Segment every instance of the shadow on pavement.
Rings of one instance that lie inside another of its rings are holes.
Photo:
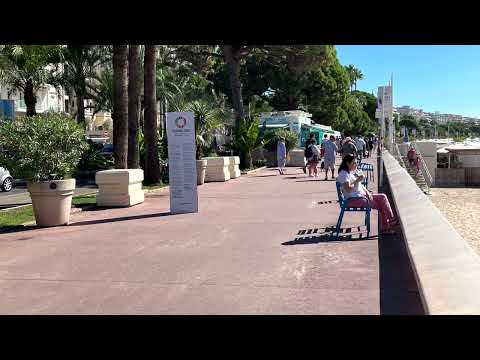
[[[366,229],[362,229],[362,227],[356,227],[352,228],[341,228],[341,231],[337,240],[333,235],[334,228],[309,229],[299,230],[297,237],[293,240],[282,243],[282,245],[297,245],[316,244],[326,242],[331,242],[360,241],[364,241],[377,240],[377,236],[366,237]]]
[[[6,226],[2,226],[0,229],[0,234],[9,233],[15,233],[29,231],[34,230],[40,228],[34,225],[29,226],[17,225],[8,225]],[[26,240],[24,239],[18,239],[21,240]]]
[[[255,176],[251,176],[254,178],[260,178],[271,177],[280,176],[279,172],[278,174],[261,175]]]
[[[319,178],[313,178],[315,179],[300,180],[295,181],[297,182],[317,182],[324,181],[324,180]]]
[[[398,224],[395,228],[396,234],[392,236],[381,236],[378,242],[379,266],[380,304],[380,313],[383,315],[420,315],[424,313],[420,295],[412,267],[411,266],[401,227]],[[397,215],[393,200],[389,188],[387,179],[385,176],[384,185],[381,191],[386,194],[390,202],[395,216]]]
[[[104,219],[94,220],[83,221],[72,223],[68,226],[76,226],[89,225],[96,224],[109,223],[122,221],[137,220],[151,218],[161,217],[173,215],[169,212],[164,212],[162,213],[148,214],[142,215],[130,216]]]

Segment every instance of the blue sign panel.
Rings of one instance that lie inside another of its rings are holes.
[[[15,104],[14,100],[8,100],[0,99],[0,118],[3,119],[14,120],[16,115],[15,108]]]

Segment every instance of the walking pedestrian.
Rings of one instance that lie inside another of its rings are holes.
[[[335,169],[335,164],[336,154],[338,151],[338,149],[335,143],[335,138],[332,134],[329,141],[328,139],[324,145],[325,152],[324,161],[325,176],[325,180],[328,180],[328,173],[329,169],[331,169],[331,173],[332,179],[335,179],[334,173]]]
[[[374,147],[372,146],[374,146],[372,137],[371,136],[368,140],[368,157],[370,157],[372,155]]]
[[[318,177],[318,162],[319,164],[321,150],[320,150],[319,146],[316,145],[316,142],[309,144],[310,153],[311,155],[308,160],[307,165],[308,163],[309,175],[310,177],[314,177],[312,176]]]
[[[355,156],[356,159],[357,157],[357,149],[353,141],[350,137],[346,137],[343,144],[342,149],[342,156],[344,157],[349,154],[351,154]]]
[[[326,134],[325,133],[321,144],[321,151],[320,158],[323,158],[324,156],[325,148],[324,150],[324,145],[327,140],[328,142],[328,135]]]
[[[280,138],[277,144],[277,162],[278,168],[280,175],[284,175],[285,173],[286,155],[286,149],[285,140],[284,138]]]
[[[361,137],[356,137],[354,141],[355,145],[357,149],[357,157],[361,162],[363,155],[364,157],[364,145],[365,143]]]
[[[316,144],[315,134],[314,133],[310,133],[309,137],[306,141],[305,144],[305,148],[304,155],[307,160],[307,162],[302,169],[305,174],[306,174],[306,169],[308,165],[308,160],[312,155],[310,147],[311,143]]]

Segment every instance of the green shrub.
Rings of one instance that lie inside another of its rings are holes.
[[[283,129],[277,129],[273,130],[267,130],[264,135],[264,139],[266,140],[264,148],[268,151],[277,151],[277,143],[280,138],[284,138],[286,147],[287,153],[292,150],[297,146],[298,142],[298,135],[294,132],[289,130]]]
[[[35,181],[61,180],[71,175],[78,163],[83,153],[88,148],[84,131],[71,116],[63,113],[49,112],[31,117],[20,118],[12,122],[3,122],[0,126],[0,142],[5,150],[0,156],[0,164],[8,169],[15,177]]]
[[[238,128],[234,129],[233,134],[232,142],[225,147],[232,150],[240,154],[241,166],[243,168],[253,168],[252,153],[255,150],[264,146],[266,142],[264,140],[260,131],[259,124],[258,120],[254,120],[247,124],[246,125],[243,121]]]
[[[258,168],[267,166],[267,160],[257,160],[253,162],[253,164],[254,168]]]
[[[106,157],[99,154],[103,147],[103,144],[88,142],[88,147],[82,156],[77,166],[76,171],[98,171],[112,169],[114,168],[114,163],[113,159],[106,158]]]

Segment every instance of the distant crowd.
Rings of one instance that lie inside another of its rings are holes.
[[[319,177],[319,169],[326,172],[324,180],[328,180],[329,171],[331,175],[331,179],[336,181],[344,197],[351,207],[364,207],[368,206],[379,211],[380,223],[380,232],[384,234],[396,234],[393,228],[398,222],[393,213],[388,199],[385,194],[375,193],[367,189],[364,175],[359,165],[364,158],[370,158],[377,148],[378,144],[378,138],[373,136],[365,139],[361,136],[341,138],[326,134],[319,145],[312,132],[306,142],[304,152],[306,163],[302,170],[306,174],[308,170],[309,177]],[[286,153],[285,140],[281,138],[278,143],[277,152],[278,169],[281,175],[285,174]],[[338,176],[335,178],[335,161],[338,154],[342,156],[342,161],[338,169]]]

